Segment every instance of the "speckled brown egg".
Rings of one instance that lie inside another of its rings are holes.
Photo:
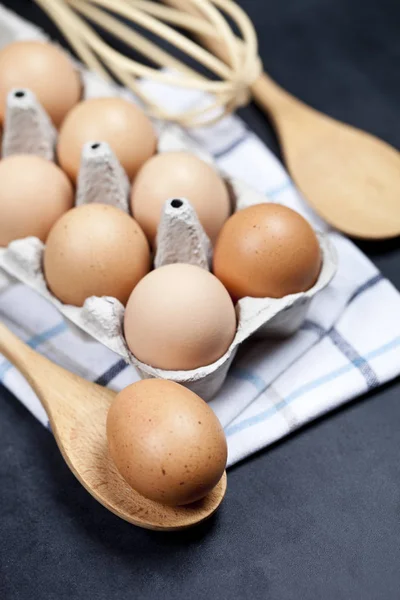
[[[165,380],[152,379],[141,381],[130,385],[117,395],[109,410],[107,421],[107,437],[110,454],[117,468],[129,485],[145,497],[167,505],[183,505],[199,500],[212,490],[222,477],[227,462],[227,444],[222,426],[210,407],[197,395],[177,383]]]
[[[0,246],[7,246],[11,241],[29,236],[38,237],[41,241],[45,241],[51,228],[60,216],[71,208],[74,202],[74,190],[69,180],[62,170],[53,163],[38,156],[21,154],[8,157],[0,161]]]
[[[57,148],[57,154],[60,165],[72,180],[76,181],[81,160],[82,147],[87,142],[107,142],[117,157],[131,180],[144,162],[152,156],[156,150],[156,137],[152,124],[142,110],[131,102],[121,98],[94,98],[79,103],[68,114],[61,127]]]
[[[5,46],[0,52],[0,121],[4,121],[7,94],[11,89],[21,87],[29,88],[35,95],[48,114],[56,127],[60,125],[66,114],[80,99],[82,86],[79,74],[71,61],[66,54],[54,44],[40,41],[18,41]]]
[[[45,248],[43,265],[47,284],[52,293],[65,304],[81,306],[89,296],[113,296],[125,304],[130,294],[140,279],[150,270],[150,253],[148,243],[140,227],[131,217],[121,210],[112,206],[93,203],[74,208],[63,215],[50,231]]]
[[[193,154],[186,152],[164,152],[153,157],[145,163],[138,173],[132,186],[131,199],[131,205],[132,213],[141,226],[152,245],[154,245],[163,205],[169,199],[177,197],[185,197],[193,206],[202,225],[213,244],[222,226],[231,213],[230,198],[226,184],[214,168]]]
[[[235,301],[245,296],[278,298],[291,294],[308,290],[313,286],[317,279],[321,268],[321,252],[317,236],[308,222],[298,212],[278,204],[264,203],[246,208],[232,215],[221,230],[214,250],[213,265],[213,272],[225,286]]]

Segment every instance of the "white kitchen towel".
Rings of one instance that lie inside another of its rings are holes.
[[[349,240],[334,232],[329,232],[339,256],[339,270],[332,283],[314,300],[306,321],[298,333],[286,340],[249,340],[240,350],[221,391],[210,403],[224,426],[228,440],[229,466],[275,441],[314,418],[361,394],[382,384],[400,373],[400,295],[375,267]],[[118,390],[138,379],[137,372],[109,350],[88,336],[79,335],[65,323],[56,309],[30,289],[15,280],[11,281],[0,271],[0,319],[31,346],[57,363],[88,379]],[[232,176],[242,179],[266,195],[266,199],[292,207],[310,219],[317,228],[328,229],[305,204],[281,164],[252,131],[236,116],[229,116],[210,128],[191,130],[190,135],[212,154],[217,164]],[[5,359],[0,356],[0,380],[46,426],[48,419],[38,400],[23,378]],[[0,6],[0,45],[13,39],[16,30],[21,39],[44,37],[42,32]],[[163,103],[177,110],[199,102],[199,95],[144,82],[148,92],[163,98]],[[95,77],[87,76],[89,95],[116,93]]]

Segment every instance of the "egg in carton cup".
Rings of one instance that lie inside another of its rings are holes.
[[[326,235],[317,233],[322,257],[322,266],[317,281],[309,290],[279,298],[242,298],[236,303],[237,327],[235,336],[226,353],[213,363],[192,370],[170,371],[152,367],[139,361],[129,349],[124,336],[123,325],[125,308],[118,299],[110,297],[88,297],[82,307],[64,304],[51,293],[46,284],[43,269],[44,244],[37,238],[31,237],[16,240],[0,250],[0,266],[10,275],[28,285],[53,304],[71,324],[102,343],[136,367],[142,378],[161,378],[179,382],[207,400],[211,399],[221,387],[240,344],[253,335],[268,337],[287,336],[294,333],[302,324],[313,297],[327,285],[335,274],[337,263],[335,250]],[[189,263],[210,271],[212,256],[212,245],[188,199],[184,198],[166,199],[158,229],[156,252],[154,258],[155,268],[174,263]],[[31,153],[53,161],[56,132],[49,118],[30,90],[17,89],[9,92],[3,138],[3,156],[20,153]],[[76,192],[75,204],[80,205],[94,202],[113,205],[129,214],[129,180],[109,145],[101,140],[84,144]],[[179,126],[158,123],[158,152],[191,151],[212,165],[212,159],[185,134]],[[233,212],[269,200],[245,184],[219,171],[230,192]]]

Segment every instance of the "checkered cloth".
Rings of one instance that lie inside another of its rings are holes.
[[[400,373],[400,295],[375,267],[349,240],[334,232],[328,232],[339,256],[339,270],[332,283],[314,299],[306,321],[298,333],[286,340],[250,340],[240,349],[222,389],[210,403],[224,426],[228,440],[230,465],[281,438],[310,420],[395,377]],[[31,290],[16,281],[10,282],[0,271],[0,318],[31,346],[57,363],[85,378],[119,390],[139,378],[135,369],[99,343],[67,326],[56,309]],[[229,116],[213,127],[193,130],[190,135],[212,155],[219,166],[234,177],[243,179],[270,199],[298,210],[320,229],[329,230],[306,205],[280,163],[253,132],[249,131],[237,116]],[[0,380],[44,425],[48,424],[47,417],[37,398],[19,373],[4,359],[0,359]],[[147,90],[162,99],[165,105],[178,110],[198,102],[198,95],[145,83]],[[22,37],[39,37],[38,29],[26,25]],[[0,8],[0,20],[10,15]]]

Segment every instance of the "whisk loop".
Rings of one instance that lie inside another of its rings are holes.
[[[230,0],[166,0],[166,5],[149,0],[35,0],[56,24],[84,64],[107,80],[111,80],[111,76],[133,91],[143,103],[149,114],[156,118],[177,122],[185,126],[195,126],[211,124],[237,108],[249,102],[251,96],[250,87],[263,71],[258,54],[257,38],[252,23],[242,9]],[[207,93],[211,96],[207,105],[174,113],[155,101],[139,84],[139,78]],[[108,45],[89,23],[96,25],[156,64],[156,69],[129,58]],[[126,21],[164,40],[216,76],[216,80],[206,76],[162,48],[132,27]],[[208,40],[208,45],[218,47],[218,53],[209,52],[201,45],[201,38]],[[240,33],[240,37],[236,36],[225,15],[229,17]],[[200,41],[195,41],[186,35],[192,35]],[[176,27],[188,34],[177,32]]]

